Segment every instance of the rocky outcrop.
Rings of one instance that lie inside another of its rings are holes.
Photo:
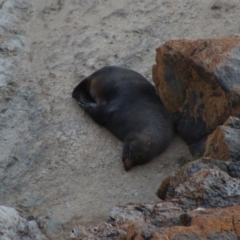
[[[21,217],[15,209],[9,207],[1,206],[0,207],[0,239],[3,240],[10,240],[14,239],[19,240],[30,240],[34,239],[39,240],[47,240],[46,236],[42,233],[38,226],[36,221],[32,219],[28,220],[24,218]]]
[[[177,203],[169,202],[161,202],[159,203],[151,203],[139,205],[130,204],[125,207],[116,207],[112,209],[109,222],[95,227],[88,227],[79,226],[72,230],[69,240],[106,239],[131,240],[144,240],[149,239],[153,240],[176,239],[206,239],[210,240],[217,239],[239,239],[240,235],[240,206],[229,207],[220,209],[209,209],[199,208],[185,213]]]
[[[156,64],[153,68],[153,77],[156,87],[161,98],[168,110],[173,114],[178,132],[190,146],[194,153],[199,152],[203,154],[205,149],[205,158],[189,163],[180,169],[173,175],[168,177],[163,180],[156,194],[162,199],[169,200],[176,199],[184,209],[189,210],[200,206],[209,207],[225,207],[240,204],[240,198],[239,179],[235,179],[240,176],[240,120],[236,116],[240,116],[240,68],[239,70],[240,59],[239,55],[240,49],[240,39],[210,39],[206,40],[189,41],[185,40],[172,40],[167,42],[157,50]]]
[[[222,161],[217,160],[208,158],[203,158],[196,161],[191,162],[187,164],[181,168],[174,174],[170,176],[163,180],[157,192],[158,198],[165,200],[173,200],[178,202],[183,208],[187,210],[191,210],[198,207],[226,207],[240,204],[240,179],[234,178],[229,175],[228,164]]]
[[[172,40],[168,41],[157,50],[156,63],[153,67],[153,79],[157,90],[163,102],[167,108],[174,116],[176,123],[176,127],[179,133],[188,144],[192,144],[200,141],[215,130],[218,126],[223,124],[230,115],[240,117],[240,70],[239,66],[240,62],[240,38],[227,38],[225,39],[214,39],[190,41],[188,40]]]

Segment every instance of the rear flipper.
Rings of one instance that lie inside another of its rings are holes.
[[[89,83],[88,79],[85,79],[75,88],[72,94],[72,97],[76,99],[80,106],[86,109],[86,106],[92,103],[96,103],[96,102],[92,96],[91,96],[89,88]]]
[[[72,97],[76,99],[78,103],[82,108],[86,110],[86,111],[96,123],[105,126],[108,124],[110,118],[111,118],[112,114],[114,114],[115,108],[109,108],[109,103],[102,99],[98,98],[98,94],[93,90],[95,89],[90,89],[90,79],[86,78],[75,88],[72,94]]]

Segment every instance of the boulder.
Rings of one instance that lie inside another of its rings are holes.
[[[204,156],[209,157],[211,157],[217,159],[226,160],[224,161],[230,160],[234,162],[240,161],[240,119],[235,117],[229,117],[227,121],[221,126],[217,127],[217,129],[207,138],[205,151]]]
[[[238,178],[240,177],[240,118],[230,116],[227,120],[223,125],[218,127],[212,134],[208,136],[206,143],[206,147],[205,151],[204,156],[221,160],[226,162],[227,170],[228,173],[231,177]]]
[[[47,240],[48,238],[43,234],[39,228],[37,223],[34,219],[30,219],[28,220],[20,216],[18,212],[14,209],[9,207],[1,206],[0,207],[0,239],[3,240],[10,240],[14,239],[19,240]]]
[[[239,217],[240,210],[240,206],[231,207],[220,209],[202,209],[200,208],[186,213],[181,215],[180,217],[182,220],[183,226],[176,226],[166,229],[162,232],[158,232],[154,234],[152,239],[182,239],[186,240],[197,239],[207,240],[222,239],[236,240],[239,239],[240,233],[240,215]]]
[[[203,144],[201,140],[205,138],[215,130],[218,126],[223,124],[230,115],[240,117],[240,38],[226,38],[224,39],[212,39],[191,41],[189,40],[170,40],[157,49],[156,63],[153,67],[153,79],[158,93],[167,109],[173,114],[177,130],[184,140],[190,145],[200,141],[200,152],[204,149]]]
[[[191,210],[198,207],[214,208],[217,207],[226,207],[240,204],[240,179],[234,178],[229,175],[228,171],[228,164],[222,161],[217,160],[208,158],[204,158],[188,163],[171,176],[163,180],[157,192],[158,197],[163,200],[172,200],[176,201],[181,205],[183,209],[187,210]]]

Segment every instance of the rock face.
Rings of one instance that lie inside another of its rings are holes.
[[[179,169],[176,173],[162,181],[161,185],[157,192],[158,198],[165,200],[173,200],[178,202],[183,208],[187,210],[191,210],[198,207],[226,207],[240,204],[240,180],[229,175],[227,163],[221,161],[208,158],[203,158],[196,161],[191,162]]]
[[[240,206],[229,207],[220,209],[209,209],[199,208],[185,213],[177,203],[169,202],[161,202],[159,203],[151,203],[139,205],[130,204],[125,207],[116,207],[111,210],[110,219],[108,223],[105,223],[96,227],[89,227],[89,228],[80,226],[73,229],[68,240],[106,239],[131,240],[144,240],[149,239],[153,240],[176,239],[198,239],[205,240],[222,239],[237,240],[240,236]]]
[[[239,66],[240,62],[240,38],[227,38],[225,39],[212,39],[191,41],[185,40],[172,40],[168,41],[157,50],[156,63],[153,67],[153,79],[157,90],[162,100],[169,111],[174,115],[176,122],[176,127],[179,133],[188,144],[192,144],[199,141],[215,130],[218,126],[223,124],[230,115],[240,117],[240,70]]]
[[[0,239],[3,240],[10,240],[14,239],[19,240],[33,240],[31,239],[40,240],[47,240],[46,236],[42,233],[37,224],[35,220],[28,220],[24,218],[21,217],[15,209],[9,207],[1,206],[0,207]]]

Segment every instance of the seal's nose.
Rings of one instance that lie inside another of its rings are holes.
[[[124,167],[125,170],[128,171],[133,167],[133,162],[132,164],[131,158],[130,160],[128,156],[122,156],[122,160]]]

